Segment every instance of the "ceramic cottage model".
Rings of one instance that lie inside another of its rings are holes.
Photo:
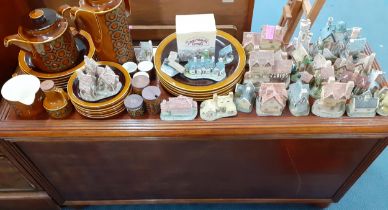
[[[183,96],[179,96],[174,98],[170,97],[168,101],[167,100],[163,100],[161,104],[161,112],[160,116],[161,120],[169,121],[178,120],[193,120],[197,115],[197,102],[195,101],[191,98]]]
[[[214,120],[226,117],[236,116],[237,114],[237,110],[236,106],[233,101],[233,93],[231,92],[226,96],[219,96],[216,94],[213,95],[213,99],[210,99],[202,102],[200,108],[200,116],[203,120],[210,121],[214,121]]]
[[[260,33],[256,32],[244,32],[243,35],[243,40],[242,44],[246,53],[246,54],[249,59],[249,54],[254,51],[257,50],[261,49],[260,48],[259,43],[260,45]]]
[[[287,100],[288,96],[286,88],[286,85],[283,83],[265,83],[263,84],[262,84],[259,91],[259,95],[256,99],[256,112],[258,116],[281,116],[282,113],[286,105]]]
[[[243,85],[237,84],[236,87],[235,92],[235,96],[234,100],[238,111],[246,113],[251,113],[253,108],[255,97],[255,89],[254,85],[250,82],[247,83]]]
[[[151,39],[150,41],[146,42],[140,42],[140,49],[135,53],[136,55],[136,59],[138,62],[147,61],[152,61],[153,55],[153,47]]]
[[[382,116],[388,116],[388,88],[386,87],[382,88],[380,91],[376,93],[380,100],[379,107],[378,105],[377,113]]]
[[[109,66],[101,67],[92,59],[85,56],[85,69],[77,71],[77,76],[79,84],[79,90],[80,96],[83,100],[92,102],[107,98],[115,95],[121,90],[122,86],[121,82],[119,80],[119,76],[115,74],[113,70]]]
[[[176,27],[177,43],[179,58],[182,61],[187,61],[192,58],[200,56],[203,51],[207,50],[211,55],[215,55],[216,35],[216,26],[215,21],[214,14],[202,14],[198,15],[176,15]]]
[[[284,27],[278,26],[274,26],[266,25],[262,27],[260,35],[260,49],[263,50],[279,50],[283,42],[283,39],[286,31]]]
[[[244,79],[244,83],[251,82],[253,83],[257,90],[262,83],[275,82],[286,83],[284,84],[288,85],[290,81],[290,75],[293,64],[291,60],[288,60],[286,54],[281,51],[275,52],[271,50],[260,50],[252,52],[249,61],[249,71],[245,74]]]
[[[225,64],[221,57],[217,63],[215,63],[215,57],[210,58],[206,58],[202,55],[201,59],[197,59],[197,57],[195,57],[186,64],[184,73],[185,77],[186,77],[190,79],[208,79],[216,81],[220,81],[224,79],[225,79],[226,75],[225,68]]]
[[[376,114],[376,110],[378,106],[379,102],[379,101],[378,97],[373,97],[373,95],[370,91],[366,91],[366,92],[360,95],[352,97],[349,104],[347,104],[347,115],[350,117],[374,117]]]
[[[327,83],[323,85],[321,94],[321,98],[315,101],[312,108],[312,112],[316,115],[321,117],[330,118],[338,118],[344,115],[346,107],[345,108],[346,101],[350,98],[352,91],[354,87],[354,83],[351,81],[347,83],[335,82],[334,77],[331,77]]]
[[[297,116],[305,116],[309,115],[310,111],[309,96],[309,85],[307,84],[303,84],[301,80],[299,80],[299,81],[295,83],[290,85],[288,92],[289,104],[289,109],[292,115]]]

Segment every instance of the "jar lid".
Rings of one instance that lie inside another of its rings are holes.
[[[47,80],[43,81],[40,85],[40,87],[44,92],[49,91],[55,87],[55,85],[53,81],[51,80]]]
[[[147,76],[143,75],[139,75],[135,77],[134,77],[132,82],[132,86],[136,88],[143,88],[147,87],[150,83],[150,79]]]
[[[124,101],[124,104],[126,108],[131,109],[135,109],[141,107],[143,104],[143,99],[140,95],[134,94],[130,94],[132,95],[127,96]]]
[[[155,86],[149,86],[144,89],[143,88],[142,95],[145,100],[155,100],[159,98],[161,94],[161,92],[159,88]]]
[[[39,8],[34,10],[33,10],[22,20],[22,24],[19,28],[19,33],[24,39],[34,41],[44,41],[53,37],[50,35],[61,33],[63,30],[63,25],[59,24],[65,22],[62,16],[59,15],[55,10],[47,8]],[[67,29],[67,24],[66,26],[64,29]]]

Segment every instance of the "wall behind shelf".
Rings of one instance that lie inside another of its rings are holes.
[[[362,34],[367,38],[371,47],[377,54],[377,58],[380,64],[388,75],[388,39],[386,35],[388,35],[388,1],[384,0],[375,0],[371,1],[359,0],[326,0],[326,3],[312,29],[314,36],[314,40],[316,40],[320,33],[320,29],[325,25],[327,18],[331,16],[334,17],[335,21],[344,20],[348,25],[348,27],[358,26],[363,28]],[[282,8],[287,1],[285,0],[256,0],[252,26],[252,31],[259,31],[261,25],[268,24],[277,24],[281,15]]]

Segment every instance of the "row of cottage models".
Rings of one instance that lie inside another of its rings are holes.
[[[288,102],[291,114],[295,116],[308,116],[311,110],[314,115],[327,118],[338,118],[344,116],[345,111],[349,117],[373,117],[377,114],[388,117],[388,85],[382,71],[374,68],[375,53],[369,54],[365,53],[367,39],[361,36],[361,27],[348,28],[345,22],[341,21],[335,23],[333,18],[329,18],[327,23],[321,31],[318,41],[312,42],[313,35],[310,31],[311,24],[310,20],[301,20],[299,35],[287,46],[283,46],[282,40],[286,30],[279,26],[263,26],[261,32],[244,32],[243,46],[249,61],[249,71],[245,72],[244,83],[236,86],[234,94],[230,93],[226,96],[220,96],[214,95],[213,99],[202,102],[200,109],[200,115],[202,119],[209,121],[225,117],[236,116],[238,112],[251,113],[256,102],[256,112],[258,116],[281,116]],[[189,68],[182,68],[182,71],[190,71],[190,65],[194,65],[199,62],[206,62],[210,59],[205,52],[205,56],[188,64]],[[177,57],[173,54],[166,62],[172,62]],[[187,109],[191,103],[187,102]],[[213,57],[210,62],[215,62]],[[225,58],[219,61],[224,62]]]

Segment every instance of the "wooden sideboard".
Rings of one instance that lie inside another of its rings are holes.
[[[282,117],[257,117],[255,113],[247,114],[239,113],[239,117],[223,119],[213,122],[205,122],[198,118],[193,121],[181,122],[170,122],[160,121],[157,116],[146,116],[142,119],[130,119],[127,113],[123,113],[115,119],[97,121],[85,119],[75,112],[66,120],[54,120],[44,116],[35,120],[18,120],[8,104],[2,101],[0,108],[0,130],[1,144],[6,154],[19,164],[23,175],[29,177],[59,205],[81,206],[88,205],[150,203],[244,202],[255,203],[305,203],[325,206],[333,202],[338,202],[345,193],[383,150],[388,143],[388,118],[381,117],[360,119],[344,117],[339,119],[326,119],[313,116],[303,117],[291,117],[287,110]]]

